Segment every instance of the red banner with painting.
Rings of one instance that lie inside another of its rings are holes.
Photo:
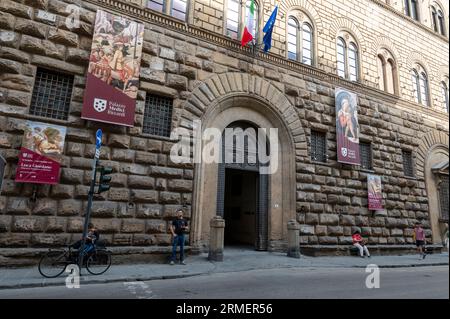
[[[93,39],[86,85],[86,89],[81,118],[126,126],[134,126],[136,97],[139,85],[140,64],[142,53],[144,25],[99,9],[96,16]]]
[[[336,114],[336,124],[337,146],[337,154],[338,162],[356,165],[360,165],[359,136],[360,132],[358,120],[357,107],[357,95],[342,88],[336,88],[335,96]]]

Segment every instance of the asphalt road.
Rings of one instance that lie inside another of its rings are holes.
[[[101,284],[83,285],[79,288],[53,287],[0,290],[0,298],[78,298],[167,299],[237,299],[241,298],[274,299],[344,298],[371,299],[381,298],[394,299],[424,299],[449,298],[449,266],[434,266],[428,267],[380,269],[380,288],[366,289],[366,277],[371,274],[365,272],[365,268],[322,268],[318,269],[308,268],[298,268],[258,270],[230,273],[224,273],[179,279],[149,281],[145,282],[128,282]]]

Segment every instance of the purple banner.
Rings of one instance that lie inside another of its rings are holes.
[[[335,98],[336,104],[336,124],[337,146],[337,154],[338,162],[355,165],[360,165],[359,138],[359,127],[357,111],[357,95],[341,88],[336,88]]]
[[[379,176],[367,174],[368,194],[368,209],[371,210],[383,210],[382,201],[382,192],[381,177]]]

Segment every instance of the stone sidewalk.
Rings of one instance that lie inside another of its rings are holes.
[[[313,257],[303,256],[299,259],[289,258],[283,253],[258,252],[244,249],[234,248],[225,250],[223,262],[211,262],[207,260],[207,253],[186,258],[187,265],[149,264],[113,265],[105,274],[98,276],[89,275],[85,269],[82,270],[81,284],[133,281],[142,281],[164,279],[171,279],[219,273],[236,272],[259,269],[299,268],[300,272],[302,268],[363,268],[370,264],[375,264],[382,268],[415,267],[445,265],[449,265],[449,257],[448,253],[428,255],[425,260],[418,259],[418,255],[388,256],[374,256],[370,259],[365,258],[345,256],[339,257]],[[5,289],[64,285],[66,278],[64,274],[57,278],[51,279],[44,278],[40,275],[36,266],[27,268],[0,268],[0,289]]]

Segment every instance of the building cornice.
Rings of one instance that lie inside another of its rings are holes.
[[[396,105],[400,109],[411,113],[411,111],[416,112],[425,117],[445,122],[448,122],[448,114],[431,109],[427,109],[414,103],[404,100],[399,97],[358,82],[352,82],[314,67],[308,66],[275,54],[259,52],[255,54],[250,47],[242,47],[240,41],[230,39],[229,37],[200,28],[186,23],[174,18],[137,5],[132,3],[127,3],[120,0],[85,0],[85,1],[113,11],[147,23],[151,23],[176,32],[219,46],[262,62],[271,64],[278,67],[312,77],[330,84],[366,94]]]
[[[426,26],[420,22],[415,20],[408,16],[400,12],[389,5],[379,0],[368,0],[370,1],[385,9],[386,10],[407,21],[422,29],[430,34],[447,43],[449,43],[449,39],[446,37],[436,32],[432,29]]]

